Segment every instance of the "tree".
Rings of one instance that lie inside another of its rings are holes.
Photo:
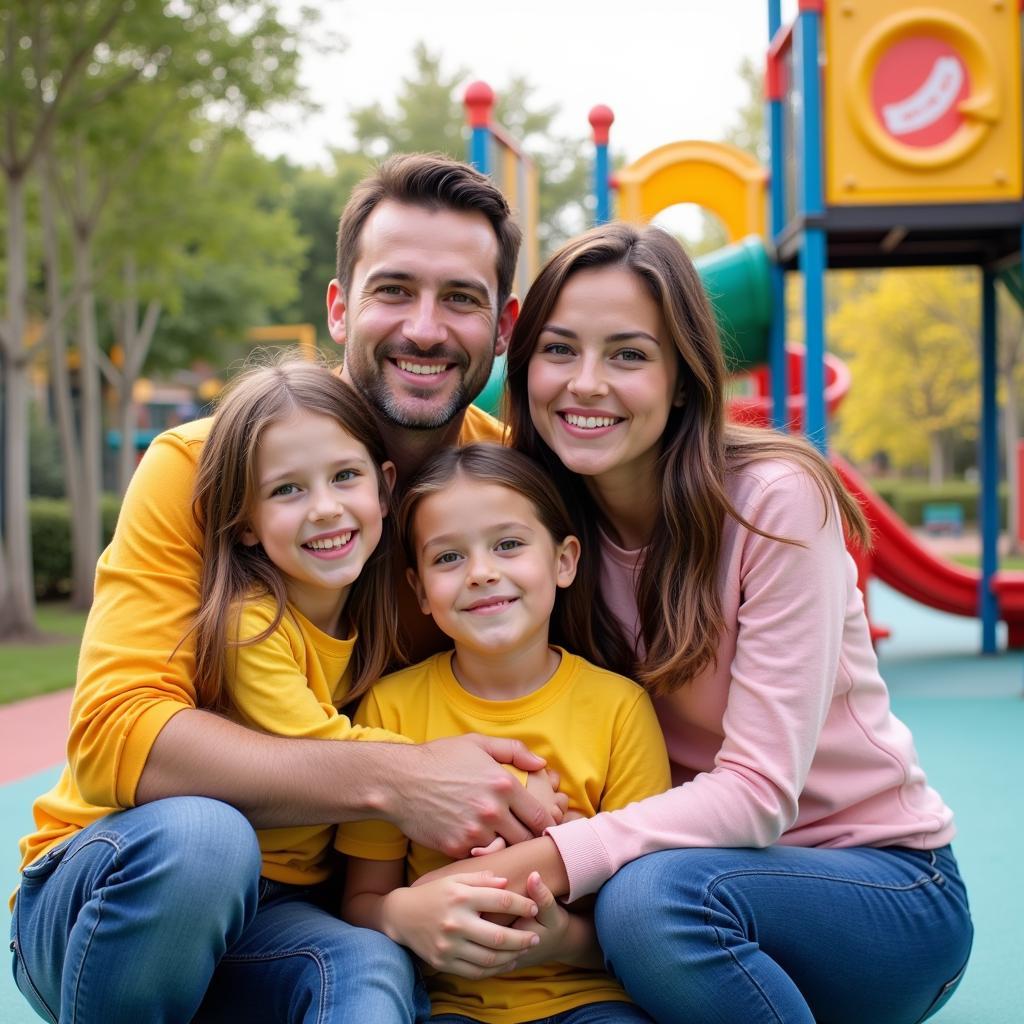
[[[963,270],[928,270],[924,271],[888,271],[877,276],[877,286],[867,290],[861,281],[850,301],[842,302],[829,318],[828,330],[833,350],[848,360],[855,384],[844,402],[836,444],[861,461],[885,450],[898,468],[928,464],[930,481],[940,483],[945,475],[948,448],[953,435],[970,436],[976,432],[978,413],[978,289],[975,275]]]
[[[458,159],[465,159],[467,144],[462,130],[465,119],[460,90],[470,76],[464,67],[446,74],[439,55],[432,54],[422,42],[413,50],[414,73],[403,80],[393,112],[376,103],[352,111],[353,130],[360,150],[379,158],[394,152],[437,151]],[[585,225],[589,178],[589,164],[584,140],[559,137],[551,128],[560,108],[555,104],[538,108],[533,98],[535,90],[524,77],[518,76],[496,91],[495,120],[505,127],[537,164],[540,192],[538,231],[543,252],[548,252]]]
[[[63,368],[63,321],[72,308],[82,394],[80,424],[61,414],[67,472],[81,471],[78,537],[80,578],[91,576],[99,541],[98,502],[99,474],[99,340],[96,292],[105,271],[95,263],[96,237],[116,197],[123,197],[149,154],[180,141],[179,127],[191,118],[214,117],[223,124],[296,89],[297,58],[289,31],[279,20],[271,0],[190,0],[96,0],[88,4],[63,0],[17,0],[0,11],[7,127],[0,149],[8,200],[7,237],[8,282],[6,312],[2,332],[6,424],[5,557],[0,564],[1,622],[10,632],[29,635],[34,631],[30,549],[27,528],[26,420],[24,376],[29,354],[23,346],[27,314],[25,188],[30,174],[47,167],[41,182],[48,271],[46,326],[36,346],[54,344],[55,367]],[[62,284],[62,239],[71,247],[72,285]],[[58,216],[63,216],[68,230],[59,229]],[[86,601],[84,583],[75,590]]]

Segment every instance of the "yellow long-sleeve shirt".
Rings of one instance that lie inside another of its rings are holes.
[[[212,421],[206,418],[169,430],[155,440],[140,463],[123,502],[114,538],[98,562],[94,600],[83,636],[68,744],[68,764],[56,785],[37,799],[32,809],[37,830],[20,840],[23,868],[65,838],[116,809],[134,806],[137,785],[156,736],[175,713],[197,705],[193,683],[194,647],[189,635],[198,605],[203,538],[192,511],[197,462]],[[501,440],[502,425],[482,411],[470,406],[460,431],[459,443]],[[395,580],[397,593],[410,589],[403,577]],[[416,608],[416,621],[424,620]]]

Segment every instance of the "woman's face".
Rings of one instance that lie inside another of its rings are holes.
[[[527,370],[530,414],[540,436],[570,471],[592,478],[593,482],[648,483],[646,476],[654,473],[664,430],[673,405],[680,405],[678,352],[669,338],[659,308],[638,276],[619,265],[579,271],[568,278],[539,336]]]

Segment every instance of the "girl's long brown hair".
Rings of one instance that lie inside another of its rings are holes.
[[[404,493],[399,506],[397,521],[409,565],[415,569],[417,565],[414,535],[416,510],[426,498],[445,489],[460,475],[481,483],[498,485],[523,496],[531,505],[539,521],[557,545],[576,533],[568,510],[552,480],[538,464],[521,452],[495,443],[477,442],[439,452],[424,465]],[[581,629],[576,617],[565,614],[577,586],[578,575],[570,586],[557,590],[548,639],[594,662],[602,653],[595,647],[589,630]]]
[[[259,544],[246,547],[240,539],[250,520],[257,496],[257,452],[264,430],[301,410],[334,419],[343,430],[365,446],[377,470],[379,495],[390,511],[391,494],[379,468],[387,458],[377,424],[361,397],[324,366],[292,358],[276,365],[253,368],[236,377],[221,400],[199,461],[193,511],[204,535],[200,606],[195,625],[196,658],[195,685],[200,706],[223,710],[230,707],[230,695],[224,688],[228,649],[263,641],[278,627],[286,611],[287,594],[283,577]],[[384,518],[381,540],[352,587],[345,605],[348,622],[359,632],[352,659],[352,686],[345,701],[361,696],[385,670],[397,650],[397,619],[392,562],[395,534],[393,515]],[[277,605],[272,623],[259,636],[240,642],[236,633],[240,602],[269,594]]]
[[[658,471],[662,495],[657,523],[646,549],[636,595],[646,652],[643,662],[638,663],[630,641],[600,593],[598,558],[582,559],[574,592],[566,602],[566,616],[590,636],[588,646],[600,652],[599,662],[639,680],[655,695],[673,692],[714,662],[724,623],[716,577],[726,516],[756,533],[787,544],[792,542],[766,534],[738,514],[727,497],[726,476],[733,470],[758,460],[779,458],[793,461],[810,474],[822,497],[823,521],[828,519],[835,501],[847,535],[866,545],[869,535],[863,514],[830,465],[806,442],[772,431],[725,424],[724,388],[725,366],[715,320],[696,269],[680,245],[662,229],[613,223],[593,229],[568,243],[552,256],[529,290],[509,344],[506,413],[513,445],[539,461],[554,478],[568,505],[584,552],[600,551],[601,512],[582,477],[567,470],[538,434],[530,417],[527,374],[529,361],[567,279],[585,269],[618,266],[635,273],[656,304],[678,355],[683,404],[672,410],[663,435]]]

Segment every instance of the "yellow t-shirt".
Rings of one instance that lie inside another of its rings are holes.
[[[389,729],[421,742],[472,732],[519,739],[561,774],[561,789],[569,798],[569,809],[585,816],[620,808],[670,787],[669,763],[663,737],[649,697],[638,685],[563,651],[559,668],[543,687],[526,696],[508,701],[486,701],[463,690],[452,672],[450,651],[382,679],[364,698],[354,720],[358,724]],[[434,1013],[460,1013],[492,1024],[517,1024],[560,1013],[581,1005],[606,1000],[628,1000],[620,985],[606,973],[558,964],[550,964],[480,981],[472,981],[444,973],[426,977]],[[449,861],[441,854],[409,841],[392,824],[372,821],[339,825],[336,846],[346,854],[372,860],[407,859],[408,883]]]
[[[82,640],[68,746],[68,764],[55,786],[36,800],[33,807],[36,830],[20,840],[23,868],[59,842],[114,810],[134,806],[136,788],[151,748],[161,729],[176,712],[197,706],[194,688],[194,646],[190,633],[198,607],[203,537],[192,511],[197,462],[212,421],[204,418],[167,431],[154,440],[137,468],[123,502],[114,536],[97,564],[94,599]],[[467,409],[458,442],[502,441],[505,429],[497,420],[473,406]],[[396,579],[396,587],[409,588],[404,576]]]

